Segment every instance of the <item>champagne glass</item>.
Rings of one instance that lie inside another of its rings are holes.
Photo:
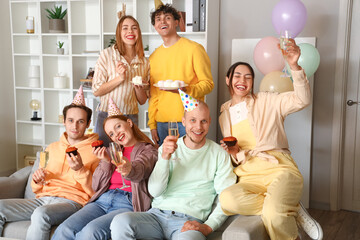
[[[282,30],[280,33],[280,48],[285,61],[285,65],[283,70],[281,71],[285,74],[281,75],[281,77],[291,77],[290,73],[288,71],[288,65],[285,53],[286,49],[286,45],[291,37],[290,32],[287,30]]]
[[[123,155],[121,146],[115,142],[110,142],[109,147],[109,151],[111,159],[113,160],[116,165],[117,166],[122,163],[126,163],[125,162],[123,159]],[[126,184],[124,179],[123,175],[121,175],[122,179],[123,186],[119,189],[122,189],[130,187],[130,186]]]
[[[179,136],[178,124],[177,121],[169,121],[168,124],[168,128],[169,136],[175,136],[176,138],[175,142],[176,142]],[[175,157],[174,156],[173,160],[179,160],[179,158]]]
[[[44,146],[42,150],[40,153],[40,163],[39,161],[40,167],[41,167],[45,169],[47,166],[49,159],[49,152],[47,151],[46,150]],[[48,181],[43,181],[43,185],[45,185],[49,183]],[[46,170],[45,173],[46,175]]]

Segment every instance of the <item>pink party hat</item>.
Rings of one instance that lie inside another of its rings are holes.
[[[195,109],[199,104],[199,100],[196,99],[191,96],[183,91],[179,89],[178,90],[180,95],[185,111],[191,111]]]
[[[116,115],[123,115],[117,106],[112,99],[113,98],[109,98],[108,105],[108,117]]]
[[[78,105],[82,105],[86,106],[84,96],[83,89],[82,85],[81,85],[77,93],[72,102],[72,104]]]

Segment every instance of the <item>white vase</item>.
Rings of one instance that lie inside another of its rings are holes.
[[[40,86],[40,78],[36,77],[30,77],[29,80],[29,87],[32,88],[39,88]]]
[[[40,66],[38,65],[30,65],[28,69],[28,77],[31,78],[39,78],[40,76]]]
[[[57,54],[64,55],[64,48],[57,48]]]
[[[67,84],[67,77],[65,76],[56,76],[53,78],[54,84],[54,88],[61,89],[66,88]]]

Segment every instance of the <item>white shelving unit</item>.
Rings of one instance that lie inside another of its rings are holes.
[[[62,1],[44,0],[9,0],[10,4],[11,32],[12,37],[13,69],[16,113],[17,168],[24,167],[24,155],[33,155],[42,147],[58,140],[64,129],[63,124],[59,122],[59,118],[65,105],[70,104],[80,85],[80,79],[85,78],[90,67],[94,67],[99,55],[84,53],[84,51],[100,51],[108,46],[111,38],[115,37],[115,32],[118,19],[116,13],[122,9],[122,4],[126,3],[126,13],[133,16],[139,21],[143,37],[144,46],[148,45],[150,54],[163,42],[151,25],[150,12],[154,10],[154,0],[66,0]],[[216,84],[217,67],[218,35],[218,14],[219,2],[207,0],[206,5],[206,32],[182,32],[178,34],[202,44],[208,52],[212,62],[212,72]],[[49,32],[49,23],[45,9],[55,6],[62,5],[62,9],[68,9],[65,18],[65,33],[54,34]],[[40,86],[36,88],[30,87],[29,82],[28,71],[29,65],[40,65]],[[32,111],[29,104],[32,99],[39,99],[41,107],[39,113],[40,121],[31,121]],[[60,89],[54,88],[53,77],[60,72],[66,74],[67,78],[66,88]],[[140,107],[139,118],[139,127],[149,135],[149,129],[146,128],[145,113],[148,107],[147,103]],[[185,4],[191,3],[191,0],[163,0],[164,3],[171,3],[180,11],[185,11]],[[34,16],[34,34],[26,34],[25,16]],[[93,95],[90,89],[85,89],[85,98],[92,99],[94,114],[96,109],[97,100]],[[56,46],[57,41],[64,41],[65,55],[57,55]],[[216,104],[216,94],[209,101]],[[95,122],[94,115],[91,121]],[[211,12],[212,18],[208,17]]]

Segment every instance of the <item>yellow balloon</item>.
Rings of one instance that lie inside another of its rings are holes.
[[[280,93],[294,90],[292,81],[291,81],[290,77],[285,77],[283,72],[279,71],[275,71],[269,73],[265,75],[260,84],[260,91],[264,92],[268,91],[269,92],[278,92]]]

